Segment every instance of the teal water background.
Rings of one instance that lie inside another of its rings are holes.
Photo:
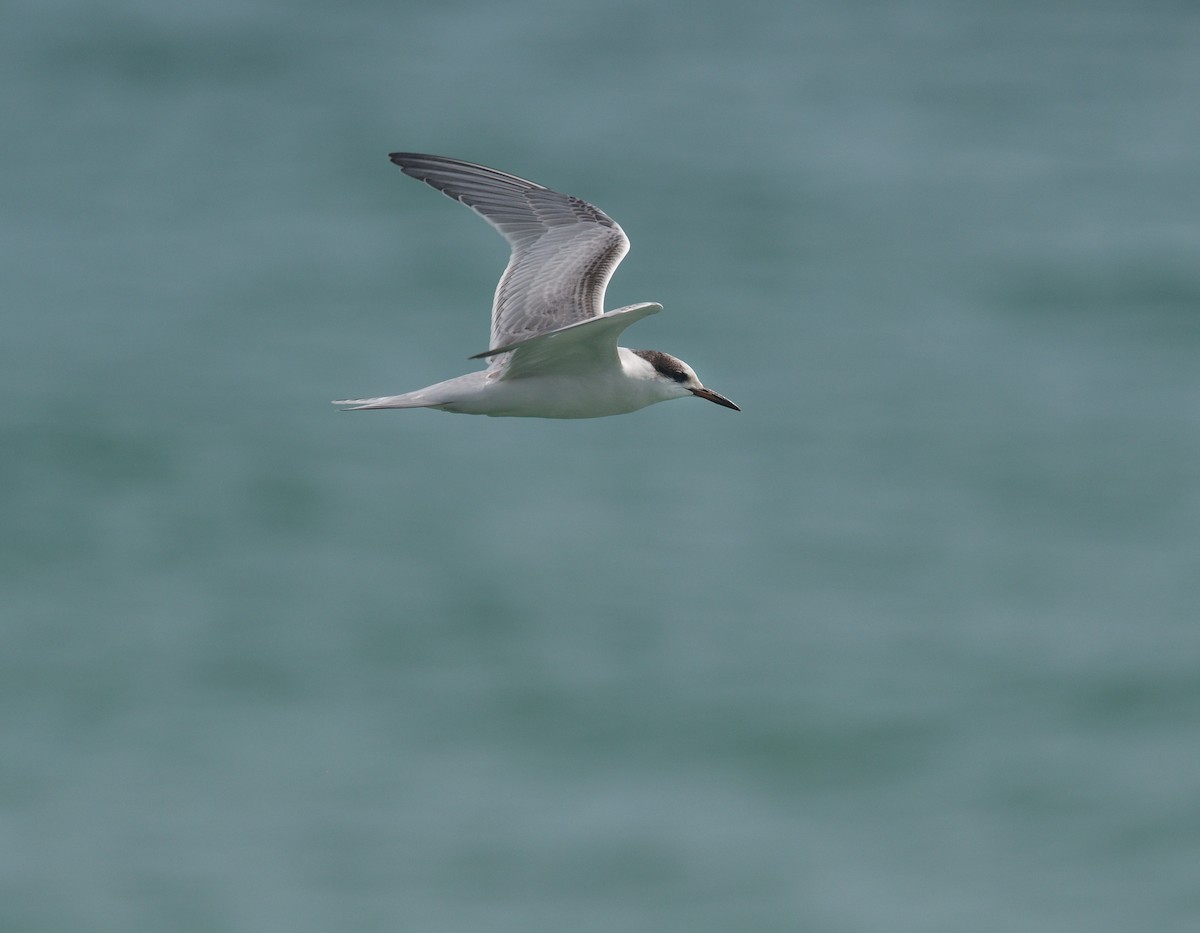
[[[1187,2],[701,2],[184,2],[13,0],[0,11],[0,322],[0,930],[19,932],[308,931],[1196,931],[1200,916],[1200,10]],[[335,415],[328,399],[400,392],[463,372],[486,345],[488,302],[507,249],[485,224],[387,163],[396,148],[476,159],[594,201],[623,224],[634,245],[609,291],[609,306],[656,299],[666,310],[627,332],[626,343],[677,353],[744,412],[683,400],[605,421],[541,422],[410,412]]]

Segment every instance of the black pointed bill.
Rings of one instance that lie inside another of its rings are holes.
[[[737,411],[742,411],[739,407],[731,401],[715,392],[706,388],[693,388],[689,390],[696,396]]]

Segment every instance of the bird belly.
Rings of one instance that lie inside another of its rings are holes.
[[[595,418],[631,412],[664,399],[648,391],[650,387],[614,374],[614,378],[577,379],[566,377],[542,376],[495,380],[482,392],[472,397],[459,399],[436,406],[444,411],[500,417],[528,417],[562,419]]]

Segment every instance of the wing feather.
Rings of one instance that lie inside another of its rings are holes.
[[[507,360],[506,367],[498,378],[511,379],[533,375],[578,374],[619,366],[617,341],[624,330],[646,316],[661,311],[662,305],[649,302],[622,307],[593,318],[583,320],[472,356],[473,359],[503,356]]]
[[[629,249],[629,241],[618,224],[593,205],[510,174],[476,164],[444,157],[413,153],[391,153],[390,158],[401,170],[471,208],[501,233],[513,249],[494,296],[490,346],[496,348],[512,345],[542,334],[602,315],[605,290],[616,268]],[[503,356],[493,356],[493,366],[506,364]]]

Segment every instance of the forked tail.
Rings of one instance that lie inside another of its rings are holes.
[[[437,405],[436,401],[430,399],[426,393],[420,392],[413,392],[396,396],[372,398],[339,400],[333,401],[333,405],[341,406],[343,411],[422,408]]]

